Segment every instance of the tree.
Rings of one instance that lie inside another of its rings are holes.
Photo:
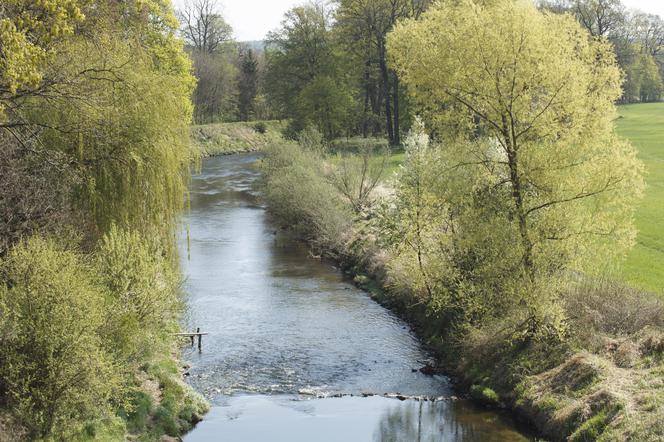
[[[346,44],[364,57],[363,64],[365,68],[363,76],[364,104],[364,115],[366,120],[369,107],[373,81],[371,71],[372,66],[377,67],[380,87],[378,102],[378,107],[374,106],[374,112],[383,104],[387,134],[391,144],[397,145],[401,144],[400,128],[401,124],[400,115],[400,99],[399,77],[388,66],[387,61],[386,38],[388,34],[399,20],[411,17],[416,17],[423,12],[430,2],[426,0],[340,0],[336,17],[343,34],[351,37],[342,39]]]
[[[292,119],[290,132],[299,132],[310,123],[317,125],[319,130],[328,138],[340,135],[347,115],[351,112],[352,101],[347,99],[350,86],[346,77],[341,69],[341,57],[332,39],[330,11],[323,5],[311,3],[304,6],[294,8],[286,14],[281,27],[278,31],[270,33],[266,47],[266,60],[267,66],[265,82],[268,95],[275,108],[284,116]]]
[[[623,23],[624,19],[624,8],[619,0],[575,0],[572,4],[572,11],[584,28],[586,28],[590,34],[596,37],[607,37]]]
[[[0,8],[0,128],[13,128],[21,123],[14,121],[7,121],[3,110],[8,106],[16,106],[15,102],[38,92],[48,85],[49,81],[44,81],[44,66],[57,43],[71,34],[74,28],[83,18],[79,2],[75,0],[52,0],[41,2],[36,5],[30,0],[7,0]]]
[[[190,51],[190,55],[194,66],[194,75],[197,80],[196,88],[193,95],[194,109],[194,121],[199,124],[209,123],[233,119],[237,112],[237,92],[239,81],[236,63],[237,52],[234,45],[230,44],[223,49],[211,54],[206,52]]]
[[[217,0],[188,0],[177,14],[180,21],[180,33],[185,41],[187,50],[193,62],[197,86],[193,95],[194,107],[194,121],[200,124],[224,120],[234,117],[236,113],[236,98],[238,69],[235,62],[237,58],[237,49],[232,39],[232,28],[228,25],[219,11]]]
[[[490,278],[518,278],[524,286],[539,286],[538,282],[569,267],[583,268],[612,250],[619,252],[632,244],[635,234],[631,218],[644,182],[634,148],[614,134],[614,102],[620,95],[621,76],[609,43],[588,38],[571,17],[539,13],[530,3],[505,0],[491,2],[469,1],[439,3],[419,19],[399,23],[387,41],[393,64],[430,125],[447,141],[447,186],[446,198],[454,203],[451,210],[465,215],[454,226],[466,232],[463,248],[474,256],[466,265],[475,272],[482,267],[477,262],[486,262],[492,269],[478,279],[486,283]],[[522,295],[534,313],[541,300]]]
[[[228,25],[219,11],[218,5],[216,0],[188,0],[184,5],[183,9],[177,14],[182,26],[181,32],[187,44],[199,52],[211,54],[215,52],[223,46],[223,44],[231,40],[232,34],[232,28]]]
[[[654,57],[660,55],[664,49],[664,22],[661,17],[652,14],[636,13],[631,18],[628,25],[633,29],[636,39],[646,53]]]
[[[451,285],[442,282],[452,280],[456,277],[453,267],[444,263],[451,256],[447,241],[449,237],[448,233],[452,226],[447,203],[439,197],[441,158],[440,151],[431,144],[422,121],[418,117],[404,142],[406,158],[396,181],[394,198],[386,209],[379,211],[378,223],[381,240],[394,257],[389,265],[395,275],[404,275],[400,278],[395,278],[394,284],[408,290],[412,288],[418,301],[429,302]]]
[[[652,55],[644,53],[638,56],[635,63],[628,72],[628,79],[634,83],[632,91],[631,102],[637,100],[641,102],[651,102],[660,101],[664,87],[657,65]]]
[[[255,102],[258,91],[258,81],[259,77],[258,66],[258,62],[252,49],[246,49],[240,53],[240,73],[238,82],[239,88],[238,112],[240,121],[249,121],[255,114]]]

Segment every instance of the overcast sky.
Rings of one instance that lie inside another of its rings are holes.
[[[302,0],[217,0],[224,16],[234,29],[236,39],[240,41],[262,40],[269,31],[278,28],[285,12],[294,6],[306,2]],[[664,0],[622,0],[627,7],[639,9],[645,12],[656,14],[664,17]],[[184,0],[172,0],[176,8],[183,4]]]

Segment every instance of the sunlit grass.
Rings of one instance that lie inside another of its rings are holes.
[[[619,106],[620,118],[617,123],[618,133],[629,139],[638,150],[640,159],[644,162],[647,170],[646,180],[647,184],[646,194],[636,214],[636,225],[638,229],[637,244],[629,254],[621,271],[621,276],[630,284],[646,290],[664,293],[664,103]]]

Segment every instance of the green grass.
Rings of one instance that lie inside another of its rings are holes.
[[[218,123],[192,126],[191,131],[194,144],[200,151],[203,156],[211,156],[262,150],[267,144],[282,141],[282,131],[285,126],[286,122],[276,121],[262,121],[260,122],[244,122]]]
[[[390,147],[386,138],[371,138],[353,137],[351,138],[342,138],[334,140],[330,144],[330,150],[332,154],[341,153],[355,153],[367,146],[372,146],[374,150],[373,162],[380,164],[383,160],[383,155],[387,154],[387,158],[385,164],[385,168],[382,175],[382,180],[390,180],[398,169],[405,161],[405,151],[401,148]],[[331,155],[332,162],[336,161],[335,155]]]
[[[646,178],[647,186],[645,197],[636,213],[636,224],[638,231],[637,243],[633,250],[629,253],[621,271],[621,275],[627,283],[642,289],[664,294],[664,103],[654,103],[619,106],[620,119],[616,122],[619,134],[629,139],[638,150],[640,159],[645,163],[647,173]]]

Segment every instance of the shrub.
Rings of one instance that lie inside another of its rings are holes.
[[[267,125],[263,122],[256,122],[253,127],[256,132],[260,134],[265,134],[267,131]]]
[[[493,406],[498,405],[500,401],[499,397],[495,391],[490,388],[479,385],[473,385],[470,390],[470,394],[472,398],[476,401],[485,405],[489,405]]]
[[[0,361],[0,396],[5,396],[9,406],[28,429],[33,437],[41,437],[68,427],[72,423],[97,416],[107,408],[110,398],[119,393],[119,378],[114,372],[114,365],[103,349],[98,331],[103,322],[104,310],[103,306],[104,292],[95,282],[93,269],[74,252],[65,250],[50,240],[34,238],[15,247],[0,265],[4,283],[0,284],[0,345],[3,355]]]
[[[157,241],[148,240],[134,231],[123,231],[113,225],[109,232],[102,238],[97,255],[97,264],[102,284],[109,290],[108,303],[104,326],[104,334],[109,342],[109,346],[118,358],[128,363],[139,364],[152,354],[167,351],[165,346],[168,342],[168,332],[177,329],[177,319],[181,304],[178,296],[180,280],[176,271],[167,257],[167,253]]]
[[[283,143],[268,147],[267,156],[261,166],[264,173],[263,194],[270,206],[270,210],[286,225],[291,227],[306,240],[310,241],[315,246],[324,248],[331,254],[339,251],[350,230],[352,216],[349,207],[341,198],[334,187],[324,178],[321,156],[313,150],[303,149],[300,145],[292,143]]]

